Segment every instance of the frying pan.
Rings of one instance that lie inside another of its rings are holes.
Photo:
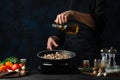
[[[72,59],[76,57],[76,54],[74,52],[66,50],[45,50],[37,53],[37,57],[39,58],[44,62],[57,63],[64,63],[68,62]],[[69,56],[70,56],[70,58],[64,59],[49,59],[41,58],[41,56],[43,56],[45,54],[52,54],[56,52],[59,52],[61,54],[65,54]]]

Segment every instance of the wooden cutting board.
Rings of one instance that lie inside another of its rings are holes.
[[[6,72],[8,71],[4,72],[0,72],[0,78],[12,78],[24,76],[27,74],[29,73],[26,71],[25,74],[21,74],[20,72],[14,72],[16,71],[12,72]]]
[[[81,74],[89,75],[90,76],[97,76],[98,74],[97,72],[96,74],[94,73],[93,72],[91,69],[93,68],[88,68],[91,70],[86,71],[82,69],[84,68],[79,68]],[[106,77],[107,76],[116,76],[116,77],[120,76],[120,72],[115,72],[111,73],[107,73]],[[103,74],[102,75],[103,77]]]
[[[93,74],[92,72],[87,72],[81,71],[81,75],[82,74],[93,76],[97,76],[97,74]]]
[[[107,76],[113,76],[120,77],[120,72],[116,72],[112,73],[107,73]],[[87,72],[81,71],[81,75],[82,74],[93,76],[97,76],[97,74],[95,74],[92,72]]]

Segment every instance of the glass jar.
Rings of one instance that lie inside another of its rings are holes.
[[[90,67],[90,63],[89,60],[83,60],[83,68],[87,68]]]
[[[20,59],[20,62],[24,64],[25,66],[26,62],[26,59],[24,58],[25,59]]]

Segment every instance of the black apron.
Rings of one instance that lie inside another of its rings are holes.
[[[79,32],[76,34],[65,34],[64,36],[64,40],[62,49],[68,50],[72,51],[76,53],[76,58],[74,62],[76,62],[76,63],[81,65],[82,60],[87,59],[91,60],[91,63],[94,59],[99,58],[100,58],[100,54],[99,52],[97,40],[96,37],[97,39],[96,35],[97,37],[95,30],[91,28],[86,25],[79,22],[76,23],[79,25]]]
[[[85,59],[89,59],[90,60],[92,65],[93,65],[92,63],[95,58],[100,58],[99,48],[98,41],[97,42],[98,35],[96,34],[96,30],[95,30],[84,24],[80,22],[76,21],[71,21],[69,22],[73,22],[79,25],[79,32],[76,34],[67,34],[63,32],[60,32],[56,35],[60,38],[62,45],[61,49],[69,50],[74,52],[76,53],[76,57],[74,61],[73,60],[74,65],[76,63],[78,65],[82,65],[82,61]],[[70,7],[70,9],[79,11],[85,13],[91,13],[89,14],[94,15],[95,3],[96,3],[95,0],[71,0],[70,3],[69,9]]]

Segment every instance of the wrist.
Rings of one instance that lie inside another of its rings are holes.
[[[70,9],[71,18],[76,20],[77,11],[71,10]]]
[[[71,19],[75,19],[74,18],[75,11],[71,10],[69,10],[69,12],[71,16],[70,15]]]
[[[55,40],[59,40],[59,37],[57,36],[50,36]]]

